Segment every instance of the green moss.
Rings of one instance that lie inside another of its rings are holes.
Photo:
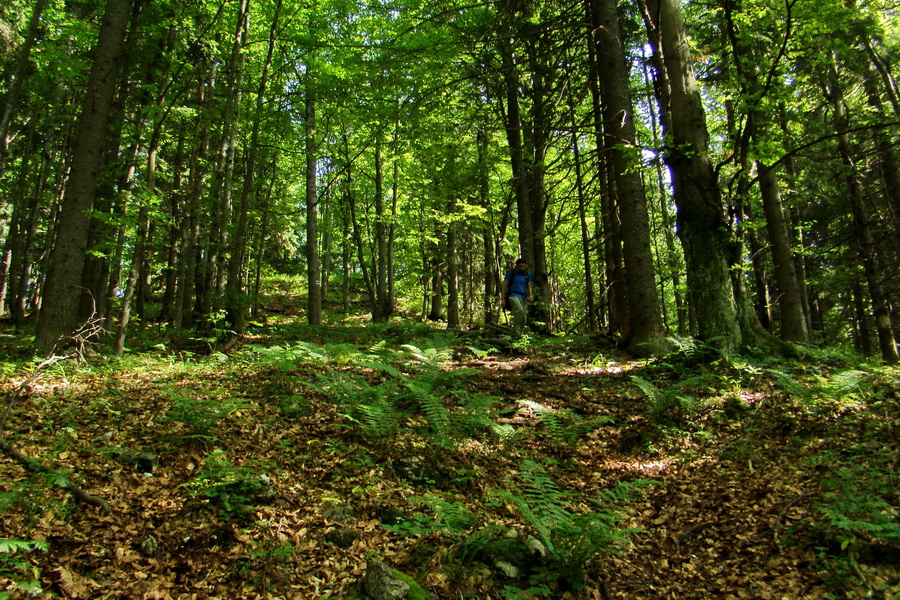
[[[404,573],[396,569],[392,569],[392,575],[409,586],[409,591],[407,596],[407,600],[433,600],[434,597],[429,593],[411,577]],[[372,600],[370,596],[364,591],[361,583],[355,586],[351,589],[347,600]]]

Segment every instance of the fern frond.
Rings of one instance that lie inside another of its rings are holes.
[[[632,375],[630,378],[641,390],[648,399],[652,402],[658,401],[662,396],[662,392],[654,384],[647,380],[636,375]]]
[[[858,370],[848,370],[837,374],[827,383],[826,390],[830,396],[837,399],[841,399],[853,393],[860,391],[866,381],[868,373]]]

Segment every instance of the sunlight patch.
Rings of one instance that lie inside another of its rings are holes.
[[[658,460],[642,462],[640,461],[625,461],[608,459],[599,464],[602,469],[614,471],[622,471],[652,475],[667,471],[671,464],[671,460]]]

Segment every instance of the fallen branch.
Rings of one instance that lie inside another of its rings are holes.
[[[50,475],[54,483],[69,492],[77,500],[86,504],[98,507],[105,512],[111,512],[111,506],[103,499],[90,495],[79,486],[63,475],[46,466],[40,462],[21,453],[5,441],[5,426],[14,406],[22,393],[31,382],[35,380],[44,368],[56,362],[70,358],[76,355],[60,356],[51,351],[49,356],[34,367],[32,372],[10,395],[0,419],[0,453],[14,460],[31,472]],[[97,326],[98,321],[92,317],[72,335],[71,340],[77,344],[77,356],[83,359],[84,347],[90,337],[96,335],[98,331]]]
[[[4,441],[0,439],[0,452],[19,463],[28,470],[37,473],[52,475],[52,480],[55,484],[71,493],[77,500],[86,504],[98,507],[105,512],[111,512],[111,507],[105,500],[91,495],[85,491],[79,486],[66,477],[46,466],[37,460],[29,457],[21,453]]]

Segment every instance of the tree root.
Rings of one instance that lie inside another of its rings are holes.
[[[100,508],[104,512],[111,512],[111,507],[105,500],[91,495],[69,479],[54,471],[37,460],[24,455],[8,444],[4,441],[0,440],[0,453],[1,453],[14,460],[30,471],[37,473],[49,474],[53,476],[53,481],[60,487],[66,490],[77,500],[83,503]]]

